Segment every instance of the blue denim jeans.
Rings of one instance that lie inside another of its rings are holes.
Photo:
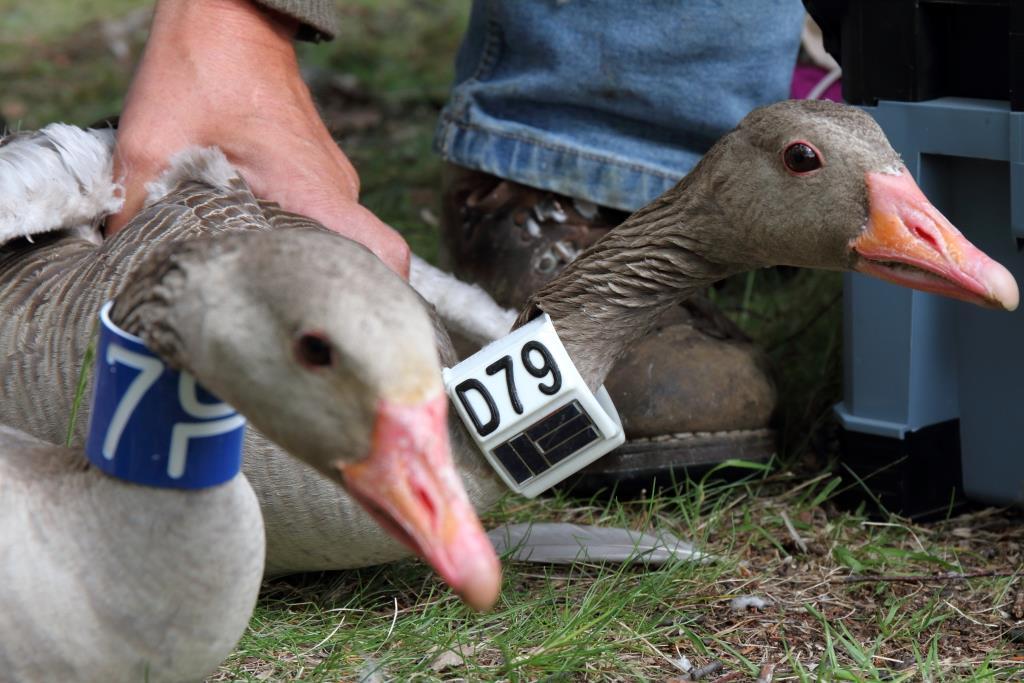
[[[625,210],[635,210],[676,183],[715,141],[752,108],[787,97],[798,47],[803,15],[801,0],[474,0],[468,29],[456,59],[456,82],[439,123],[434,146],[446,160],[518,182]]]

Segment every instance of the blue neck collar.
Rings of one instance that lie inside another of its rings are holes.
[[[148,486],[184,489],[208,488],[228,481],[240,472],[245,419],[232,408],[201,387],[189,373],[171,369],[145,346],[141,339],[116,327],[108,316],[113,302],[107,302],[100,311],[100,328],[94,372],[94,387],[86,454],[93,465],[110,476]]]

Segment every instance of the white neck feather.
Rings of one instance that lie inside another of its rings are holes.
[[[516,312],[499,306],[481,287],[462,282],[452,275],[433,266],[414,255],[412,259],[410,274],[410,283],[416,291],[434,306],[449,330],[482,346],[508,333],[516,319]]]

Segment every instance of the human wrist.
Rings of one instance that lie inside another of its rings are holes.
[[[278,202],[284,209],[305,215],[369,247],[399,274],[408,275],[408,246],[399,235],[358,204],[359,175],[326,129],[301,75],[291,37],[298,23],[243,0],[159,0],[147,48],[128,92],[119,127],[115,172],[125,188],[125,208],[107,222],[107,235],[117,232],[143,206],[147,183],[158,175],[172,155],[189,147],[219,146],[256,196]]]
[[[223,126],[239,126],[241,118],[251,117],[274,101],[292,102],[308,98],[308,92],[302,82],[291,37],[298,23],[282,15],[264,10],[248,0],[159,0],[145,53],[135,75],[122,118],[130,121],[140,112],[149,125],[157,125],[157,120],[170,116],[176,121],[181,143],[206,146],[224,138]],[[123,139],[119,143],[129,151],[138,143],[141,148],[157,152],[145,140]],[[151,107],[152,103],[163,100],[162,108]],[[148,124],[135,129],[147,130]]]
[[[198,49],[208,52],[235,54],[237,58],[247,56],[261,60],[285,58],[293,63],[295,59],[292,41],[299,27],[297,21],[280,13],[266,9],[251,0],[158,0],[148,44],[161,46],[172,45],[193,52]]]

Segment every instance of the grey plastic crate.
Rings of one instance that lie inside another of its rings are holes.
[[[964,490],[970,498],[992,503],[1024,505],[1024,338],[1024,312],[1009,313],[989,310],[919,292],[914,292],[859,275],[846,276],[844,311],[844,400],[835,408],[845,431],[909,444],[914,434],[959,419],[960,453]],[[1018,247],[1024,236],[1024,112],[1011,112],[1008,102],[944,98],[925,102],[879,102],[878,106],[864,108],[877,120],[930,200],[976,245],[1005,266],[1024,284],[1024,256]],[[915,471],[904,471],[901,476],[928,478],[929,452],[915,454]],[[846,460],[860,457],[858,453],[843,453]],[[949,446],[956,449],[955,436]]]

